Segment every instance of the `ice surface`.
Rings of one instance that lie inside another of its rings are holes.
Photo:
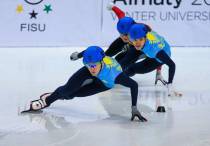
[[[83,98],[77,98],[67,101],[59,101],[55,103],[41,114],[29,114],[22,116],[18,114],[18,108],[22,108],[28,101],[38,98],[40,94],[54,90],[59,86],[64,84],[74,72],[82,66],[82,61],[69,61],[69,55],[74,51],[80,51],[85,48],[0,48],[0,69],[1,73],[0,80],[1,94],[0,119],[0,146],[65,146],[69,145],[80,146],[88,145],[95,146],[114,146],[118,145],[125,146],[198,146],[210,146],[210,79],[209,75],[210,69],[210,48],[172,48],[172,57],[176,63],[176,72],[174,82],[174,88],[183,93],[183,97],[172,98],[167,97],[166,88],[161,85],[154,86],[155,72],[142,75],[137,75],[133,77],[139,83],[139,94],[138,105],[142,113],[149,121],[146,123],[130,122],[130,107],[131,103],[129,89],[117,85],[115,89],[89,97]],[[159,105],[165,106],[167,113],[159,113],[155,112]],[[163,71],[164,78],[167,78],[168,67],[164,66]]]

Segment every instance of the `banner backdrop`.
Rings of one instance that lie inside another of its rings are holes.
[[[171,45],[176,46],[210,46],[210,0],[114,0],[114,3],[125,11],[127,16],[133,17],[136,21],[148,24],[151,26],[153,30],[157,32],[161,35],[165,37],[165,39],[169,41]],[[103,21],[103,27],[102,32],[103,38],[102,40],[106,41],[109,36],[113,36],[113,32],[116,32],[116,24],[118,20],[113,12],[106,13],[106,8],[104,5],[103,16],[104,20]],[[103,1],[108,4],[109,0]]]
[[[107,10],[106,7],[110,0],[40,0],[1,0],[0,9],[1,10],[0,17],[1,18],[0,23],[0,47],[10,47],[35,46],[33,47],[42,46],[81,46],[96,45],[107,46],[119,35],[116,30],[116,24],[118,20],[115,14]],[[112,0],[115,4],[125,11],[127,16],[133,17],[138,22],[148,23],[154,31],[155,31],[166,38],[172,46],[210,46],[210,0]]]
[[[100,16],[101,8],[101,1],[93,0],[32,0],[1,0],[0,7],[1,12],[0,15],[0,35],[1,33],[0,42],[0,46],[65,46],[78,46],[89,45],[93,43],[100,43],[101,20]]]

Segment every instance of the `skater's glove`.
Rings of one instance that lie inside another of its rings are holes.
[[[70,56],[70,60],[74,61],[80,58],[79,57],[78,55],[80,54],[77,52],[73,52]]]
[[[165,80],[164,79],[161,74],[162,73],[156,73],[155,86],[159,80],[163,85],[167,85],[167,81]]]
[[[114,4],[115,3],[111,2],[107,4],[107,10],[111,11],[114,5]]]
[[[174,90],[173,86],[170,82],[170,84],[167,84],[168,92],[168,96],[173,97],[181,97],[182,95],[182,93],[180,93]]]
[[[128,51],[130,47],[130,46],[131,45],[127,44],[125,45],[124,45],[121,52],[123,52],[123,53]]]
[[[131,120],[132,122],[135,118],[136,116],[141,122],[145,122],[148,120],[142,116],[138,110],[136,106],[132,106],[132,115]]]

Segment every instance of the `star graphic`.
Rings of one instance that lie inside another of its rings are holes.
[[[23,11],[23,6],[22,5],[18,5],[16,9],[17,14],[18,13],[22,13]]]
[[[31,19],[34,18],[36,19],[37,17],[35,16],[39,14],[34,12],[36,11],[33,10],[32,13],[28,13],[32,16],[30,17]]]
[[[50,11],[52,11],[51,5],[45,5],[45,8],[42,10],[46,11],[47,15]]]

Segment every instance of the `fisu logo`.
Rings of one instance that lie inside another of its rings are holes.
[[[19,15],[24,16],[26,15],[21,15],[22,13],[26,14],[31,21],[31,23],[28,23],[28,19],[27,22],[22,22],[20,25],[20,31],[23,32],[42,32],[46,31],[46,27],[47,27],[45,23],[38,23],[39,14],[42,13],[46,14],[46,15],[50,14],[53,10],[52,11],[52,6],[53,5],[44,3],[44,0],[24,0],[24,3],[22,4],[18,4],[16,8],[16,11]],[[24,10],[26,7],[26,11]],[[34,5],[36,5],[36,6],[35,8]],[[38,5],[39,5],[38,8],[37,5]],[[39,8],[38,9],[38,10],[35,9]],[[41,12],[40,10],[41,7]],[[42,15],[43,17],[43,14]]]

